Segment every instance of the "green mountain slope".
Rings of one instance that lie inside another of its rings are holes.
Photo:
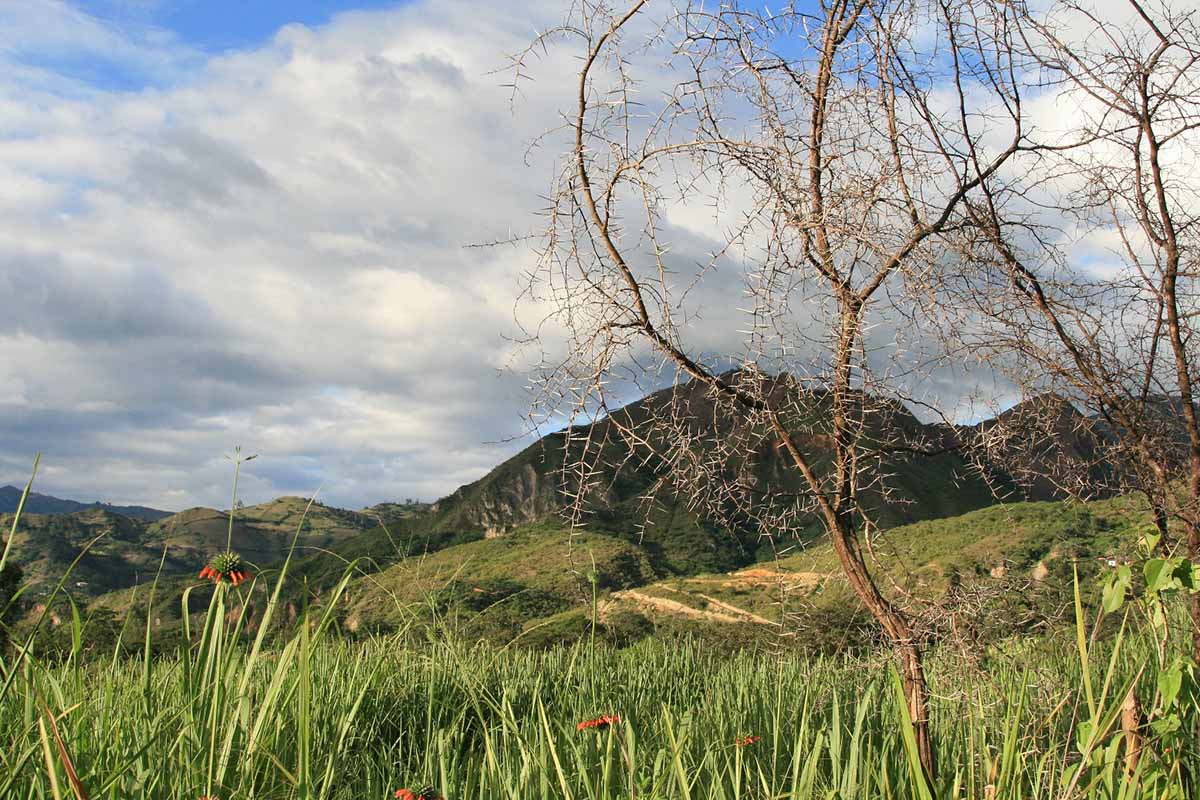
[[[151,521],[170,516],[171,512],[142,506],[119,506],[102,503],[82,503],[77,501],[31,492],[26,500],[25,512],[36,514],[65,514],[95,509],[107,511],[136,519]],[[19,505],[23,490],[11,485],[0,487],[0,513],[14,513]]]
[[[383,569],[354,576],[335,611],[339,626],[350,637],[404,629],[421,639],[434,629],[502,645],[540,647],[593,635],[621,645],[646,637],[696,636],[718,647],[804,648],[831,651],[867,645],[877,632],[846,583],[830,545],[822,536],[777,557],[733,569],[680,575],[654,562],[647,550],[621,537],[595,532],[574,533],[548,524],[528,524],[496,537],[449,544],[434,552],[412,554]],[[879,583],[892,598],[918,615],[931,613],[944,626],[948,611],[958,609],[955,635],[1006,636],[1058,622],[1070,603],[1074,570],[1090,593],[1096,577],[1129,554],[1148,518],[1139,499],[1126,496],[1084,503],[1028,502],[998,505],[957,516],[899,526],[872,541]],[[111,631],[131,609],[136,618],[127,635],[140,638],[149,591],[144,587],[110,592],[94,599],[88,609]],[[204,584],[190,575],[160,584],[152,622],[164,642],[172,642],[180,623],[179,596],[185,586]],[[286,595],[283,617],[294,620],[303,601],[320,609],[325,591],[309,582],[310,596]],[[250,607],[249,630],[254,631],[268,588],[259,583]],[[204,611],[209,593],[203,587],[191,594],[190,613]]]
[[[800,480],[771,436],[752,430],[737,415],[719,415],[702,387],[688,383],[633,402],[591,428],[592,489],[584,522],[586,530],[637,544],[657,571],[672,575],[727,570],[753,563],[771,553],[754,521],[722,518],[699,512],[668,486],[657,492],[652,502],[645,497],[664,475],[663,459],[635,450],[617,433],[620,427],[640,427],[653,415],[670,412],[693,430],[696,460],[714,460],[724,438],[741,436],[748,445],[737,457],[723,457],[723,469],[751,486],[768,487],[779,496],[801,491]],[[582,459],[583,428],[549,434],[501,464],[479,480],[463,486],[422,513],[370,531],[336,548],[332,556],[309,559],[302,569],[319,583],[334,580],[348,561],[363,559],[378,570],[408,555],[432,552],[473,541],[499,537],[530,523],[563,526],[562,509],[569,504],[574,488],[568,467]],[[890,455],[881,468],[889,474],[887,498],[869,491],[864,499],[885,527],[962,513],[995,503],[994,485],[1012,488],[1004,476],[991,476],[991,485],[962,453],[948,450],[933,456]],[[899,404],[884,404],[870,417],[880,439],[885,431],[913,442],[944,443],[957,432],[945,426],[923,424]],[[829,443],[819,432],[829,413],[829,397],[809,391],[805,399],[816,430],[805,437],[818,470],[824,469]],[[819,521],[812,516],[801,536],[811,539],[821,533]]]
[[[9,558],[22,567],[32,597],[42,596],[52,590],[78,557],[80,561],[70,573],[66,587],[73,596],[86,599],[109,591],[151,582],[161,566],[164,577],[193,576],[212,555],[225,549],[229,522],[228,512],[196,507],[150,523],[99,509],[52,515],[22,514]],[[233,547],[259,569],[282,562],[299,531],[295,546],[300,554],[322,552],[347,541],[377,524],[362,514],[313,504],[306,514],[307,499],[287,496],[261,505],[243,507],[234,514]],[[11,528],[13,514],[0,514],[0,527]]]
[[[997,505],[954,517],[924,521],[892,529],[872,542],[877,583],[892,599],[915,614],[946,619],[954,612],[966,628],[986,628],[991,635],[1019,632],[1026,627],[1043,625],[1069,607],[1075,571],[1087,587],[1114,562],[1127,560],[1150,518],[1142,500],[1129,495],[1084,503],[1028,502]],[[753,629],[757,641],[786,640],[833,650],[871,636],[875,628],[845,580],[832,547],[824,537],[776,558],[734,572],[671,578],[631,591],[613,593],[605,599],[605,612],[639,615],[647,627],[706,629],[712,635],[735,628]],[[745,629],[735,634],[745,639]]]
[[[23,514],[12,542],[10,558],[21,567],[29,586],[27,593],[34,597],[47,595],[64,576],[68,576],[66,587],[74,596],[88,597],[151,579],[158,569],[163,553],[148,534],[149,523],[103,510],[86,510],[72,513],[47,515]],[[191,569],[191,562],[184,553],[168,552],[164,570],[177,573]],[[11,528],[13,514],[2,514],[0,518],[0,527]],[[79,561],[72,571],[70,564]]]
[[[568,609],[582,607],[591,596],[594,579],[596,591],[603,593],[648,583],[661,576],[642,549],[622,539],[593,533],[574,534],[547,526],[530,525],[516,530],[504,537],[479,540],[453,546],[427,556],[409,558],[377,574],[360,577],[351,583],[346,594],[345,626],[350,631],[394,629],[413,622],[450,618],[466,625],[466,633],[503,642],[517,637],[527,624]]]

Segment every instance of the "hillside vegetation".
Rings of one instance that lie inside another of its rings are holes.
[[[827,540],[779,546],[777,555],[729,570],[676,572],[654,558],[653,551],[623,537],[592,531],[572,531],[547,523],[530,523],[499,537],[474,539],[432,551],[393,556],[382,570],[373,561],[354,566],[331,619],[347,636],[359,637],[403,631],[422,640],[430,629],[500,645],[541,648],[597,637],[619,647],[647,638],[697,638],[724,647],[763,647],[837,652],[870,648],[876,632],[847,583]],[[973,635],[997,638],[1061,622],[1070,606],[1073,576],[1078,573],[1086,594],[1132,552],[1148,520],[1141,501],[1126,496],[1080,503],[1034,502],[1002,504],[950,518],[914,523],[889,530],[873,541],[882,583],[894,600],[913,606],[916,612],[934,616],[944,606],[968,602],[960,624],[972,628]],[[211,591],[190,574],[160,579],[152,620],[162,642],[173,642],[183,622],[178,598],[190,587],[188,612],[197,618],[207,609]],[[87,605],[95,634],[113,635],[116,621],[132,614],[143,620],[150,587],[145,584],[98,595]],[[335,583],[308,569],[316,563],[332,571],[331,556],[322,560],[298,559],[293,568],[309,591],[294,583],[282,596],[292,618],[304,603],[320,609]],[[254,597],[246,623],[253,632],[267,598],[264,584],[248,589]],[[997,623],[974,618],[984,597]],[[126,626],[125,637],[136,647],[143,625]]]
[[[224,549],[229,523],[229,512],[206,508],[193,508],[153,521],[130,518],[106,509],[91,509],[60,514],[23,514],[12,542],[10,558],[22,567],[32,595],[47,595],[69,573],[66,589],[82,601],[110,591],[148,583],[160,574],[169,579],[193,576],[212,555]],[[342,544],[379,523],[365,515],[313,503],[299,497],[283,497],[261,505],[241,507],[234,514],[234,546],[251,562],[264,568],[281,563],[288,553],[294,536],[299,553],[315,552]],[[0,514],[0,527],[11,528],[14,514]]]
[[[280,564],[295,543],[297,570],[315,591],[328,590],[352,561],[360,573],[380,572],[444,550],[530,531],[561,532],[567,524],[561,513],[571,491],[562,469],[580,456],[578,440],[561,431],[543,437],[482,477],[433,504],[384,503],[362,511],[343,510],[291,496],[234,511],[233,548],[258,571]],[[667,404],[686,406],[702,452],[740,423],[737,419],[718,422],[706,393],[689,382],[633,402],[595,424],[592,440],[600,443],[596,492],[584,521],[589,535],[618,540],[636,548],[645,570],[617,581],[622,589],[661,578],[730,572],[749,568],[795,545],[818,544],[822,529],[814,518],[795,531],[800,540],[776,539],[748,522],[707,517],[667,489],[648,501],[645,494],[659,479],[661,466],[652,459],[632,458],[628,444],[613,432],[616,421],[635,425]],[[193,508],[153,520],[125,517],[108,508],[90,508],[69,513],[25,514],[13,542],[12,557],[25,571],[30,598],[48,595],[76,558],[80,559],[65,588],[80,602],[158,580],[172,586],[186,584],[210,557],[224,548],[230,513],[210,508]],[[1021,486],[1002,470],[986,475],[953,448],[933,457],[895,457],[887,497],[868,498],[884,528],[904,532],[911,523],[950,517],[997,503],[997,497],[1046,499],[1053,486]],[[939,442],[974,433],[938,424],[923,424],[899,404],[883,404],[874,424],[905,430],[908,438]],[[754,479],[786,490],[796,478],[766,439],[762,447],[727,468],[751,472]],[[1047,454],[1015,445],[1007,461],[1013,472],[1036,471]],[[818,420],[827,413],[828,397],[814,392],[809,413]],[[1006,426],[1026,413],[1019,406],[1000,416]],[[819,466],[823,441],[815,434],[809,446]],[[469,561],[469,549],[447,557]],[[13,516],[0,514],[0,525],[9,526]],[[378,613],[363,615],[374,626]]]

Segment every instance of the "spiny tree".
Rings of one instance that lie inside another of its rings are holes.
[[[577,88],[566,126],[573,141],[552,194],[546,240],[529,286],[529,301],[548,310],[539,341],[552,352],[558,335],[567,342],[562,358],[543,365],[536,410],[584,423],[607,415],[605,426],[579,425],[568,429],[574,519],[581,521],[614,465],[602,463],[615,452],[653,464],[661,477],[655,488],[683,496],[699,511],[781,539],[818,527],[829,537],[849,584],[894,646],[922,765],[931,774],[934,767],[921,639],[902,598],[881,589],[870,565],[879,509],[890,500],[896,469],[948,446],[927,436],[900,402],[920,386],[940,357],[921,333],[946,256],[976,223],[969,211],[985,181],[1003,185],[1005,164],[1025,146],[1013,11],[1002,4],[956,0],[825,0],[813,8],[789,4],[775,12],[738,4],[688,4],[654,16],[645,0],[621,8],[586,0],[575,5],[570,20],[515,58],[518,77],[552,37],[564,37],[582,46]],[[701,256],[679,222],[680,209],[713,211],[708,254]],[[675,387],[642,414],[614,411],[634,390]],[[665,47],[671,51],[666,69],[646,63]],[[782,474],[767,470],[770,452],[787,466]],[[612,449],[601,437],[620,437],[625,447]]]
[[[1164,553],[1170,554],[1180,539],[1193,564],[1200,553],[1200,424],[1196,402],[1198,357],[1195,326],[1200,268],[1200,11],[1128,0],[1129,24],[1117,24],[1091,4],[1058,0],[1046,15],[1035,16],[1016,3],[1013,12],[1022,14],[1020,50],[1037,66],[1064,122],[1040,135],[1036,160],[1025,165],[1023,182],[998,185],[984,177],[969,214],[981,236],[970,243],[966,261],[974,265],[949,305],[976,313],[976,323],[958,327],[971,347],[1028,389],[1058,391],[1082,408],[1076,431],[1058,429],[1057,435],[1082,435],[1091,444],[1072,475],[1085,491],[1099,473],[1112,489],[1139,490],[1148,500]],[[1200,661],[1200,595],[1193,595],[1194,657]]]

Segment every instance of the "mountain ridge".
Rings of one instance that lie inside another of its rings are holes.
[[[318,590],[337,581],[353,561],[361,572],[382,572],[412,556],[427,557],[447,548],[504,538],[531,525],[562,533],[573,525],[561,512],[573,492],[563,466],[580,457],[580,426],[550,433],[433,504],[385,503],[354,512],[291,496],[234,509],[233,547],[258,570],[280,563],[296,544],[294,570]],[[665,475],[663,464],[632,451],[616,432],[619,425],[640,425],[668,408],[691,431],[704,458],[719,437],[745,435],[748,445],[719,466],[756,491],[759,486],[786,492],[803,490],[776,442],[716,406],[703,387],[691,382],[647,395],[590,424],[598,444],[590,507],[582,529],[603,539],[615,555],[636,546],[642,575],[659,578],[734,571],[768,558],[785,545],[778,531],[763,530],[761,520],[717,518],[669,483],[652,501],[646,497]],[[13,558],[44,591],[92,539],[100,536],[81,562],[86,572],[78,593],[86,597],[131,586],[153,574],[165,550],[164,575],[191,580],[206,561],[227,546],[230,512],[198,506],[149,520],[121,515],[114,506],[92,505],[67,513],[38,515],[32,504],[14,542]],[[1042,500],[1063,497],[1055,484],[1020,486],[1020,465],[1004,461],[1051,457],[1045,447],[1001,449],[994,461],[1009,468],[986,475],[963,453],[943,446],[949,438],[976,435],[1006,421],[1021,420],[1020,405],[972,428],[921,422],[901,403],[862,396],[859,401],[880,413],[868,423],[901,432],[905,440],[930,442],[934,455],[897,455],[883,465],[890,474],[889,493],[863,496],[884,529],[955,516],[1009,500]],[[829,394],[813,390],[804,396],[806,417],[793,420],[819,469],[826,458],[830,438],[821,432],[828,410]],[[817,540],[824,530],[816,516],[802,518],[790,530],[801,542]],[[1062,399],[1042,399],[1028,408],[1057,408],[1073,420]],[[1066,441],[1054,445],[1065,453],[1083,452],[1083,445]],[[0,512],[0,525],[11,525],[11,516]],[[1068,434],[1075,424],[1057,426]],[[478,554],[502,551],[483,547]]]
[[[139,505],[114,505],[99,501],[88,503],[34,492],[30,492],[24,507],[25,512],[33,514],[66,514],[94,509],[108,510],[132,518],[153,521],[170,516],[172,512]],[[24,490],[11,485],[0,487],[0,513],[15,513]]]

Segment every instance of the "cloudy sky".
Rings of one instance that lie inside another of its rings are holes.
[[[534,257],[528,246],[472,247],[537,232],[564,140],[558,133],[530,144],[561,121],[558,110],[570,106],[578,64],[571,47],[552,48],[535,62],[521,97],[512,97],[506,58],[564,15],[564,0],[0,0],[0,366],[0,484],[25,482],[36,452],[44,453],[36,489],[67,497],[179,509],[198,504],[227,506],[234,446],[259,455],[244,474],[242,497],[252,503],[283,494],[319,495],[328,503],[350,507],[410,497],[432,500],[482,475],[525,443],[525,368],[513,366],[514,304]],[[699,262],[715,246],[713,209],[679,202],[667,212],[673,247]],[[742,312],[718,290],[687,342],[699,351],[729,352],[722,337],[743,325]],[[669,87],[670,75],[644,68],[644,96]],[[965,379],[956,370],[936,387],[952,404]],[[1068,117],[1050,95],[1039,99],[1043,120]],[[1131,14],[1124,0],[1110,0],[1115,13]]]
[[[44,493],[178,509],[196,504],[227,505],[232,469],[224,457],[236,445],[259,455],[242,480],[246,501],[318,490],[327,502],[350,507],[407,497],[433,499],[481,475],[517,448],[527,401],[520,372],[506,372],[520,272],[532,259],[527,249],[466,247],[534,230],[554,169],[555,142],[526,156],[528,143],[556,121],[555,109],[569,99],[570,53],[552,54],[538,65],[536,89],[511,104],[504,58],[562,13],[562,3],[344,0],[0,0],[0,294],[0,483],[23,484],[36,452],[44,453],[36,488]]]

